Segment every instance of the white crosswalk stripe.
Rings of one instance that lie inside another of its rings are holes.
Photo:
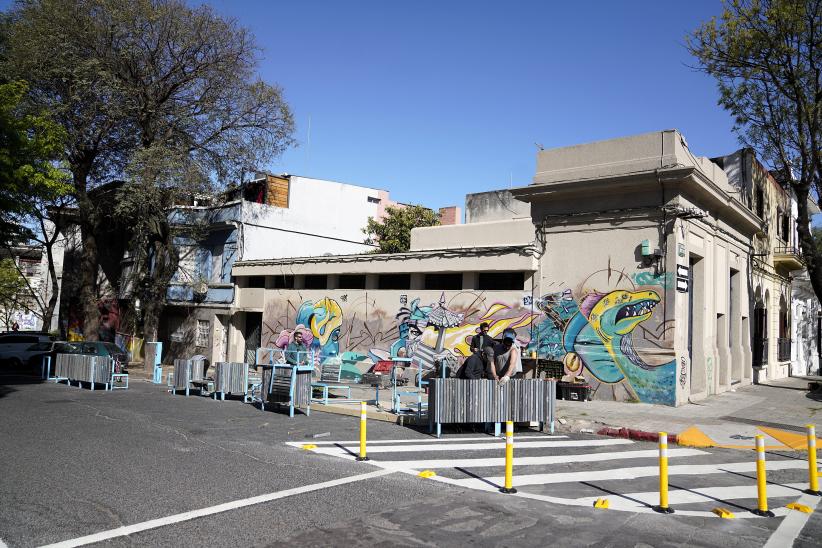
[[[657,447],[624,439],[598,438],[570,439],[566,436],[522,435],[515,440],[514,485],[520,491],[514,496],[566,505],[591,507],[598,497],[609,498],[610,509],[649,513],[660,498],[655,482],[659,472]],[[369,465],[411,474],[434,469],[437,474],[432,480],[464,488],[496,492],[504,482],[504,438],[469,437],[375,440],[368,442]],[[755,461],[748,452],[727,452],[719,454],[696,448],[670,448],[668,452],[670,485],[669,502],[678,512],[674,515],[714,517],[711,507],[730,506],[739,518],[756,518],[754,514],[745,511],[756,507]],[[807,462],[799,458],[774,455],[768,457],[767,468],[769,475],[768,494],[772,512],[783,517],[788,511],[783,505],[798,499],[807,485],[800,483],[807,471]],[[345,459],[354,459],[360,449],[356,441],[325,441],[312,444],[312,453]],[[287,442],[293,447],[301,447],[310,442]],[[780,481],[772,479],[778,474]]]
[[[383,445],[373,446],[368,449],[368,453],[403,453],[424,451],[429,452],[460,451],[476,451],[490,449],[499,451],[504,442],[495,441],[486,443],[428,444],[420,444],[396,446],[387,446]],[[585,447],[597,447],[632,444],[632,441],[624,439],[603,439],[601,440],[579,440],[533,441],[529,440],[518,444],[518,449]],[[359,445],[351,445],[325,449],[323,454],[349,454],[358,450]]]

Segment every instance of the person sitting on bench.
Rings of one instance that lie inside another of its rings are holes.
[[[293,340],[287,346],[285,353],[285,359],[287,364],[294,365],[303,365],[308,363],[307,348],[303,341],[303,335],[301,331],[294,331]]]
[[[457,377],[463,379],[481,379],[487,376],[493,366],[494,356],[493,348],[489,346],[485,346],[479,351],[475,352],[467,358],[457,373]]]

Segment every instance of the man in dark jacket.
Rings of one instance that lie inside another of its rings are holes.
[[[477,353],[487,346],[493,346],[495,343],[494,339],[488,334],[489,329],[489,325],[486,321],[480,324],[480,332],[472,337],[470,345],[470,349],[472,353]]]
[[[303,341],[303,335],[301,331],[295,331],[293,337],[293,341],[288,344],[285,353],[286,363],[292,365],[303,365],[308,362],[307,353],[307,348]]]
[[[467,358],[458,372],[457,377],[464,379],[482,379],[492,365],[494,358],[494,352],[492,346],[485,346],[481,352],[476,352]]]

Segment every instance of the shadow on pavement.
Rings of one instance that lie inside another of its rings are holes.
[[[40,384],[44,382],[42,378],[30,374],[12,371],[3,371],[0,375],[0,398],[7,396],[8,394],[18,391],[13,386],[36,384]]]

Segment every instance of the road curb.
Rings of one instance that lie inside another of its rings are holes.
[[[626,428],[604,427],[597,431],[597,434],[606,436],[624,438],[638,441],[655,442],[659,442],[659,432],[652,432]],[[672,434],[668,433],[668,442],[678,445],[684,445],[677,434]]]

